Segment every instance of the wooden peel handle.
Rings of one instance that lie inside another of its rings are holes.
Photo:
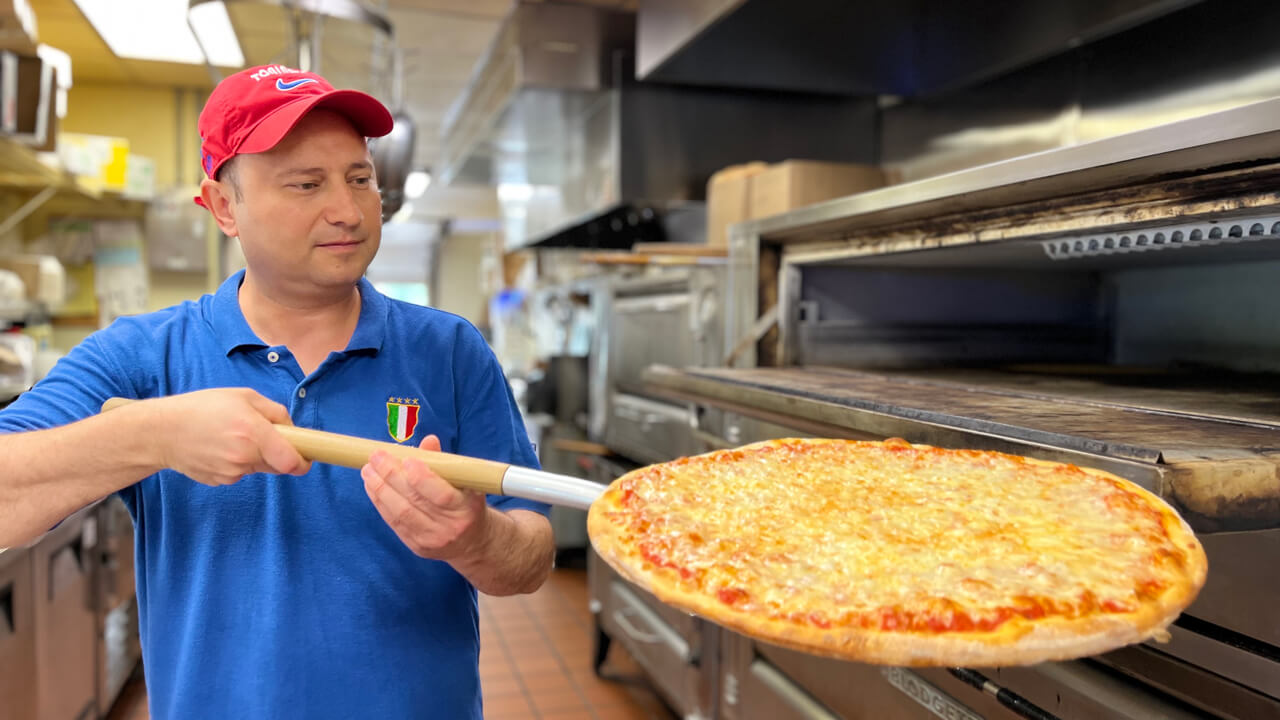
[[[308,460],[358,469],[367,463],[374,452],[382,450],[402,460],[415,459],[420,461],[455,487],[483,492],[489,494],[502,494],[503,478],[508,468],[507,464],[379,441],[282,424],[273,425],[299,453]],[[102,405],[103,413],[135,401],[122,398],[111,398]]]

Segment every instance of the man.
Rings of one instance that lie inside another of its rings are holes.
[[[475,329],[454,315],[388,300],[362,278],[380,241],[380,199],[365,139],[391,131],[391,114],[367,94],[335,90],[317,75],[272,65],[231,75],[214,90],[199,120],[205,172],[199,199],[225,234],[240,239],[247,265],[212,295],[149,315],[120,319],[78,346],[39,384],[0,415],[0,547],[25,544],[78,509],[115,492],[122,497],[134,518],[140,626],[152,717],[162,720],[200,718],[480,718],[476,590],[499,595],[533,591],[547,578],[554,549],[545,505],[456,490],[421,464],[378,454],[359,472],[305,461],[271,425],[284,423],[399,442],[529,466],[537,463],[499,366]],[[103,414],[96,411],[112,395],[143,400]]]

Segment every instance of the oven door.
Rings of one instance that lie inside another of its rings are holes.
[[[701,443],[695,433],[695,411],[685,406],[678,406],[633,395],[619,393],[612,396],[611,413],[605,435],[605,445],[627,457],[643,464],[664,462],[675,458],[698,454],[701,450]]]
[[[612,287],[608,319],[610,344],[609,351],[610,381],[616,393],[644,394],[643,371],[653,364],[681,367],[717,365],[722,361],[722,293],[724,274],[722,267],[689,267],[649,278],[619,281]]]
[[[691,430],[708,424],[688,407],[661,401],[649,394],[642,375],[651,364],[678,367],[712,366],[722,362],[724,266],[682,267],[642,278],[614,280],[602,297],[599,322],[602,328],[593,385],[592,400],[593,432],[599,432],[603,443],[632,459],[648,463],[694,454],[704,449]]]
[[[623,646],[670,705],[684,718],[711,718],[716,666],[703,650],[709,643],[714,651],[717,628],[705,621],[661,603],[650,594],[624,579],[604,563],[592,550],[588,556],[589,592],[598,632]]]
[[[1052,718],[1059,720],[1191,720],[1205,717],[1172,699],[1085,662],[1046,663],[1033,667],[953,671],[949,669],[883,667],[821,658],[756,642],[739,634],[722,633],[723,668],[721,717],[727,720],[896,720],[1017,720]],[[986,680],[986,691],[973,686]],[[1022,701],[1010,700],[1010,693],[1018,696]]]

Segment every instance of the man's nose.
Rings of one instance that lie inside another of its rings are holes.
[[[363,213],[356,200],[355,192],[346,182],[337,185],[335,190],[330,193],[326,215],[327,222],[339,226],[352,227],[358,226],[363,221]]]

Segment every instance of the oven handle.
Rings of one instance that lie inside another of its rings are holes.
[[[975,671],[963,668],[948,668],[949,673],[967,684],[993,697],[1002,705],[1027,720],[1061,720],[1059,717],[1042,709],[1019,695],[996,684],[985,676]]]
[[[647,644],[657,644],[662,642],[663,638],[656,633],[645,631],[637,627],[631,622],[630,617],[635,611],[631,608],[620,608],[613,613],[613,619],[630,639]]]
[[[623,606],[614,610],[612,618],[623,632],[633,640],[650,645],[659,644],[664,645],[685,663],[695,665],[699,663],[698,655],[683,638],[650,609],[627,587],[615,582],[612,589],[613,594]],[[648,626],[648,630],[638,628],[632,618],[637,618]]]
[[[821,703],[802,688],[797,685],[766,661],[758,658],[750,664],[749,671],[761,683],[795,710],[803,717],[815,720],[839,720],[836,716]]]

